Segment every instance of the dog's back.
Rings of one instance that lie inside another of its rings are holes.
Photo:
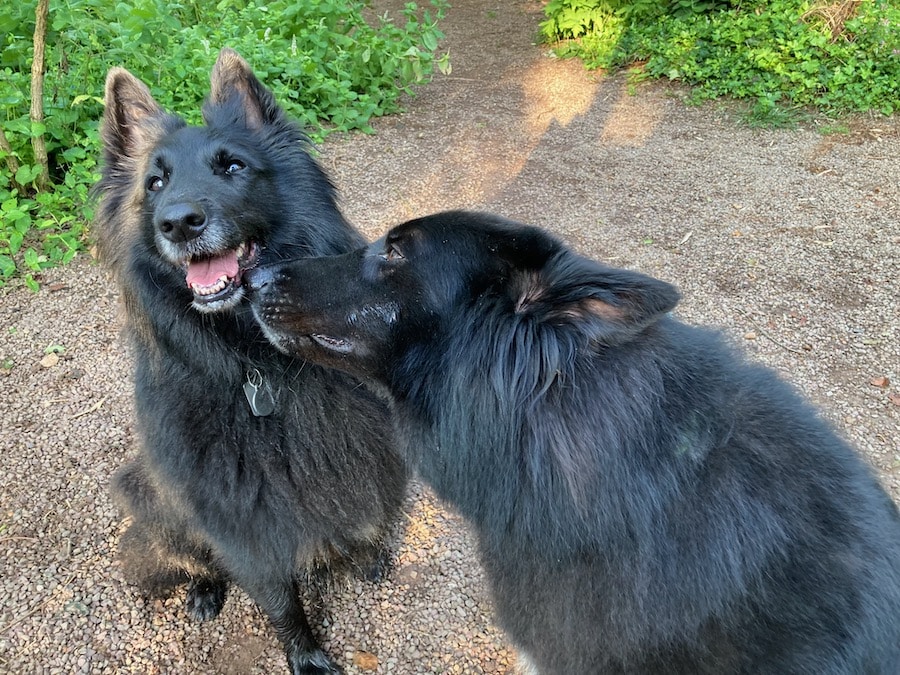
[[[595,463],[575,475],[551,470],[534,492],[542,497],[518,504],[524,513],[512,517],[523,529],[510,534],[491,531],[481,539],[502,623],[519,644],[537,646],[531,657],[548,673],[894,673],[900,666],[900,515],[863,462],[791,389],[765,368],[744,363],[713,334],[666,319],[654,330],[612,354],[597,355],[590,376],[582,368],[576,385],[559,387],[528,416],[540,427],[541,410],[591,411],[589,415],[567,414],[566,444],[591,445]],[[543,435],[545,446],[528,450],[552,459],[555,440]],[[523,438],[542,434],[530,429]]]

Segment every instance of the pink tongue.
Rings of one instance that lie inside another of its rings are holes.
[[[236,253],[230,252],[222,256],[189,263],[186,278],[187,283],[189,287],[195,284],[206,286],[214,285],[223,274],[230,279],[238,274],[239,266]]]

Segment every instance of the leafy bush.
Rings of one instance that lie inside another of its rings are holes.
[[[432,10],[420,10],[415,3],[405,4],[396,23],[389,15],[375,16],[361,0],[222,0],[216,4],[195,0],[129,0],[113,3],[103,0],[62,0],[53,4],[47,38],[43,125],[32,125],[29,116],[30,70],[35,13],[32,3],[12,3],[0,16],[0,102],[7,114],[0,121],[20,167],[13,176],[6,162],[6,154],[0,149],[0,284],[18,274],[33,288],[38,288],[33,276],[42,269],[68,261],[86,245],[86,224],[92,216],[88,190],[97,179],[98,129],[106,71],[113,65],[122,65],[148,84],[161,105],[198,122],[200,101],[208,92],[210,70],[220,47],[228,45],[240,52],[293,116],[306,125],[312,137],[320,139],[332,131],[370,130],[370,118],[397,111],[401,94],[428,80],[436,67],[446,67],[446,58],[435,54],[442,35],[437,25],[447,9],[446,0],[430,0]],[[32,134],[44,134],[49,155],[51,186],[40,192],[34,182],[39,172],[30,145]]]
[[[550,41],[560,41],[559,54],[581,57],[590,68],[617,68],[641,61],[645,75],[685,81],[693,86],[695,101],[722,96],[750,99],[759,113],[809,105],[829,113],[876,110],[890,116],[900,106],[900,0],[821,1],[811,6],[807,0],[560,0],[551,0],[545,10],[548,18],[542,25],[543,36]]]

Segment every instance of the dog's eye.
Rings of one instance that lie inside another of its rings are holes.
[[[226,164],[226,168],[225,173],[228,175],[232,175],[246,168],[246,164],[241,161],[237,159],[230,159]]]
[[[163,177],[157,176],[151,176],[147,182],[147,190],[153,192],[162,190],[166,182]]]
[[[382,257],[388,261],[395,261],[404,259],[404,257],[400,250],[393,245],[388,245],[386,250]]]

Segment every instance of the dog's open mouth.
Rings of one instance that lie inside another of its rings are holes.
[[[350,353],[353,349],[353,344],[348,340],[320,334],[312,334],[308,337],[314,342],[327,350],[342,354]]]
[[[240,286],[243,273],[255,265],[259,255],[259,245],[251,240],[243,243],[237,248],[215,256],[190,259],[187,265],[186,282],[194,296],[194,303],[201,305],[207,305],[222,301],[232,295]]]

